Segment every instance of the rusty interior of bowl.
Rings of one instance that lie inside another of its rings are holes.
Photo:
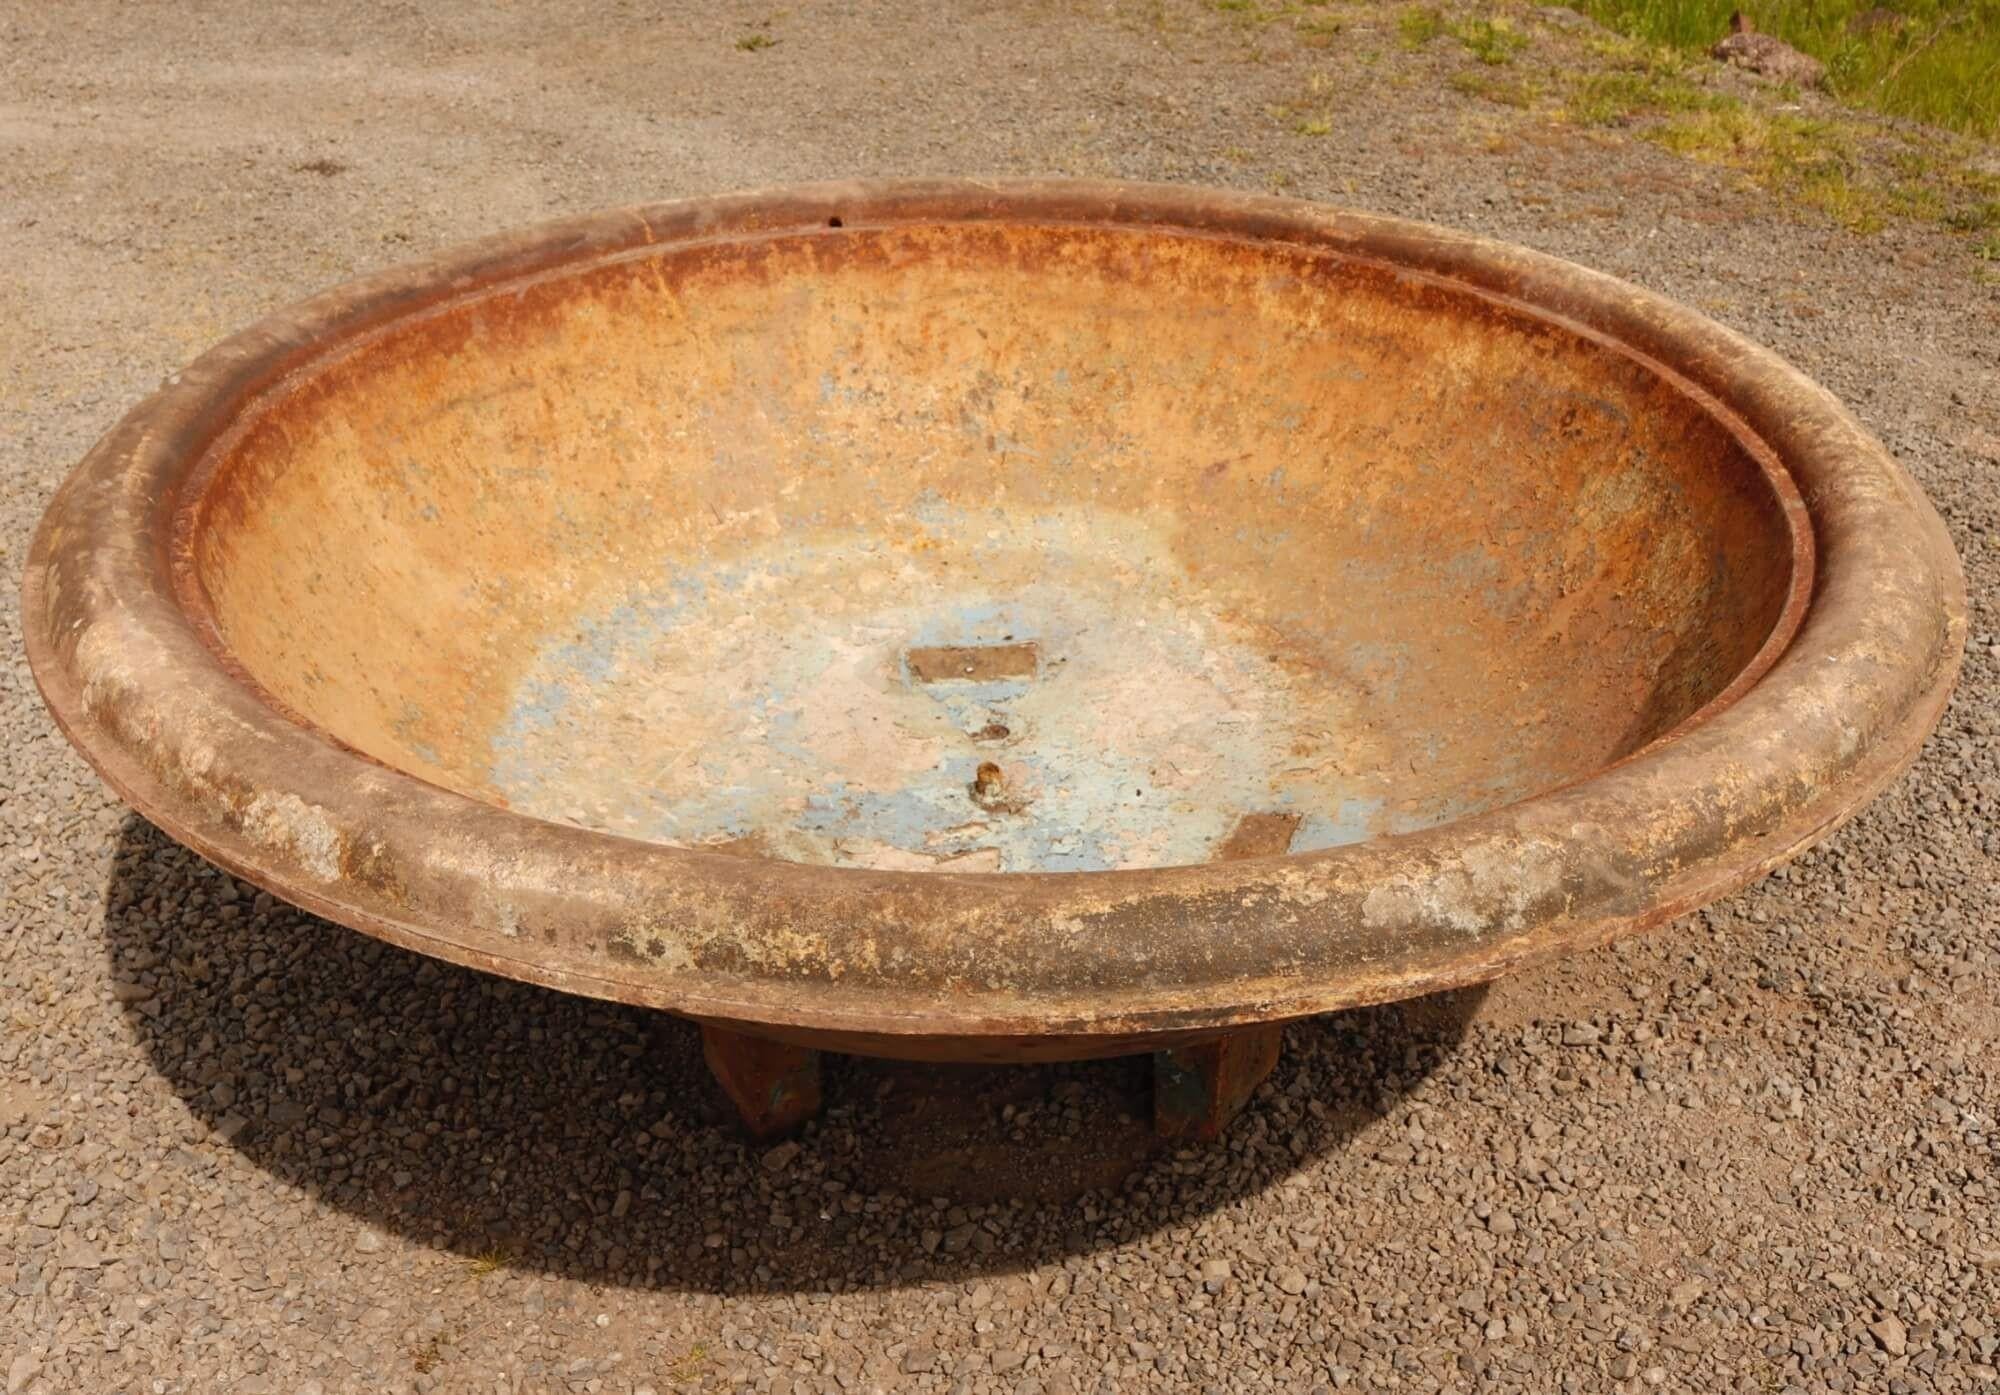
[[[1778,475],[1710,403],[1658,367],[1559,319],[1430,278],[1297,246],[1151,229],[966,224],[825,229],[699,243],[565,271],[392,322],[266,392],[193,473],[176,512],[183,596],[242,675],[295,716],[382,763],[517,812],[650,841],[845,866],[1013,872],[1152,867],[1328,847],[1432,826],[1583,778],[1659,739],[1748,678],[1776,646],[1804,572]]]

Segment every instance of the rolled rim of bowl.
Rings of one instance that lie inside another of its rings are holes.
[[[235,335],[168,380],[87,454],[46,510],[22,582],[25,647],[43,697],[68,738],[138,812],[212,861],[312,912],[423,953],[555,988],[797,1034],[872,1038],[1140,1037],[1288,1018],[1461,985],[1667,920],[1738,887],[1831,831],[1910,764],[1949,700],[1967,627],[1964,579],[1944,524],[1913,481],[1831,395],[1775,355],[1687,307],[1572,263],[1460,232],[1293,200],[1121,182],[1007,180],[828,183],[612,210],[494,237],[318,294]],[[223,650],[188,571],[178,522],[233,424],[317,363],[394,324],[662,246],[960,221],[1119,227],[1304,247],[1451,286],[1618,348],[1688,393],[1763,460],[1795,528],[1795,594],[1770,642],[1731,685],[1665,736],[1584,779],[1425,830],[1296,855],[1139,870],[1055,873],[918,873],[812,866],[639,841],[514,813],[382,764],[282,711]]]

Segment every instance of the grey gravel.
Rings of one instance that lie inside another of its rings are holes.
[[[2000,1391],[1999,948],[2000,736],[2000,293],[1959,239],[1904,223],[1864,238],[1614,131],[1584,131],[1454,90],[1469,55],[1447,40],[1406,52],[1394,8],[1334,4],[1334,36],[1184,0],[934,6],[303,4],[132,5],[0,6],[0,565],[11,596],[30,528],[64,472],[123,409],[219,336],[317,287],[502,227],[621,202],[844,174],[1030,172],[1128,176],[1270,189],[1425,217],[1536,245],[1675,295],[1776,347],[1843,397],[1938,500],[1970,570],[1973,638],[1962,690],[1919,766],[1825,846],[1735,898],[1642,939],[1456,996],[1296,1025],[1277,1073],[1218,1147],[1149,1151],[1143,1062],[964,1074],[850,1061],[831,1072],[828,1113],[788,1150],[748,1147],[729,1127],[684,1024],[494,981],[388,948],[290,910],[163,839],[113,801],[45,719],[0,610],[0,1340],[9,1395],[61,1392],[846,1391]],[[1533,70],[1590,61],[1591,26],[1565,11],[1519,10]],[[1332,130],[1299,132],[1302,101]]]

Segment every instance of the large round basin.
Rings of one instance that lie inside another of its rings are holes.
[[[1961,575],[1943,527],[1913,483],[1829,395],[1761,348],[1663,298],[1544,256],[1435,228],[1286,201],[1121,184],[896,183],[825,186],[615,211],[503,237],[325,294],[235,337],[171,379],[95,448],[53,501],[26,568],[26,637],[38,682],[68,735],[140,812],[221,865],[315,912],[422,952],[571,991],[657,1006],[788,1042],[947,1058],[1102,1055],[1490,978],[1517,964],[1662,922],[1728,891],[1826,834],[1911,761],[1949,694],[1966,625]]]

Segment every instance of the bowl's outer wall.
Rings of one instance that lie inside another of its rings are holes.
[[[1766,351],[1674,303],[1554,259],[1434,228],[1277,200],[1123,184],[948,182],[829,185],[611,212],[502,238],[331,292],[242,333],[176,376],[93,449],[52,502],[26,566],[23,602],[28,655],[49,707],[71,740],[139,811],[212,860],[314,912],[417,950],[541,984],[760,1028],[814,1044],[916,1056],[1001,1059],[1114,1053],[1184,1036],[1452,987],[1669,919],[1747,881],[1833,829],[1910,763],[1947,702],[1967,627],[1963,581],[1944,526],[1910,479],[1828,394]],[[1027,220],[1176,229],[1317,248],[1455,285],[1617,345],[1680,385],[1795,481],[1817,568],[1791,643],[1763,670],[1660,741],[1600,774],[1526,800],[1427,830],[1306,855],[1129,872],[992,876],[835,870],[664,847],[529,819],[387,768],[278,712],[219,655],[184,602],[173,527],[193,471],[250,400],[340,343],[429,306],[663,242],[822,227]]]

